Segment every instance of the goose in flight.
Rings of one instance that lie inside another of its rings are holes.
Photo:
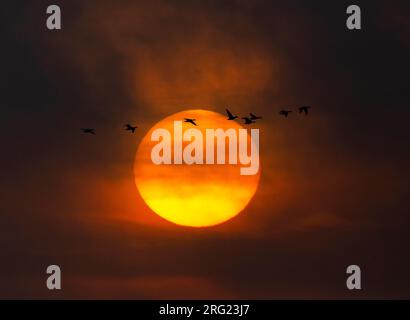
[[[256,122],[248,117],[243,117],[242,119],[246,120],[244,122],[244,124],[252,124]]]
[[[289,113],[293,112],[291,111],[286,110],[282,110],[279,112],[279,116],[280,115],[287,117],[288,117]]]
[[[253,113],[248,114],[250,115],[250,119],[253,120],[257,120],[262,119],[262,117],[254,115]]]
[[[308,106],[303,106],[299,108],[299,113],[303,113],[302,112],[306,114],[304,115],[308,115],[309,111],[309,109],[312,107]]]
[[[124,130],[128,131],[132,131],[133,134],[138,127],[137,126],[133,126],[129,124],[127,124],[125,125],[124,126],[125,129]]]
[[[94,129],[90,128],[81,128],[82,132],[85,133],[91,134],[95,135],[96,133],[95,134]]]
[[[234,115],[227,109],[226,108],[226,112],[228,116],[228,119],[226,120],[233,120],[239,117],[238,116]]]
[[[196,119],[184,118],[184,122],[190,123],[194,125],[195,126],[197,126],[196,122],[195,124]]]

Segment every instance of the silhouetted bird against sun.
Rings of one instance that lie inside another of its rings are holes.
[[[195,124],[196,119],[184,118],[184,122],[190,123],[194,125],[195,126],[197,126],[196,122]]]
[[[293,112],[292,111],[286,110],[282,110],[279,112],[279,116],[280,115],[287,117],[288,117],[289,113]]]
[[[138,127],[137,126],[133,126],[129,124],[125,124],[127,125],[124,125],[125,130],[128,131],[132,131],[133,134]]]
[[[228,116],[227,120],[233,120],[237,118],[239,117],[235,115],[234,115],[227,109],[226,108],[226,112]]]
[[[256,122],[254,121],[248,117],[243,117],[241,118],[245,120],[244,123],[245,124],[252,124]]]
[[[254,115],[253,113],[249,113],[251,121],[252,120],[257,120],[262,119],[262,117]]]
[[[90,128],[81,128],[82,132],[85,133],[91,134],[95,135],[96,133],[95,134],[94,129]]]
[[[309,111],[309,109],[312,107],[308,106],[303,106],[299,108],[299,113],[303,113],[302,112],[306,114],[304,115],[308,115]]]

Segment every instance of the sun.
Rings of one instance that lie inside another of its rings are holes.
[[[172,133],[174,121],[180,121],[186,118],[195,118],[198,125],[194,128],[200,129],[205,137],[205,129],[244,129],[236,121],[228,121],[224,115],[215,112],[204,110],[189,110],[180,112],[167,117],[155,124],[143,138],[137,150],[134,166],[135,183],[140,194],[147,205],[157,214],[168,221],[182,226],[199,227],[209,227],[228,221],[240,213],[248,204],[256,192],[260,176],[260,169],[256,175],[240,175],[241,164],[195,164],[191,165],[185,164],[155,165],[151,159],[151,150],[157,142],[151,141],[151,133],[158,128],[168,129]],[[183,131],[194,127],[193,124],[183,123],[182,127]],[[190,143],[183,142],[183,148]],[[248,142],[252,138],[248,134]]]

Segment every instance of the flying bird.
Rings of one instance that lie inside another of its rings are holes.
[[[87,133],[95,135],[96,133],[95,134],[94,129],[90,128],[81,128],[81,129],[83,133]]]
[[[238,116],[234,115],[227,109],[226,108],[226,112],[228,116],[228,119],[226,120],[233,120],[239,117]]]
[[[312,107],[308,106],[303,106],[299,108],[299,113],[303,113],[302,112],[306,114],[304,115],[308,115],[309,111],[309,109]]]
[[[279,113],[279,115],[282,115],[286,117],[290,114],[289,113],[293,112],[291,111],[285,110],[281,110]]]
[[[190,123],[194,125],[195,126],[197,126],[196,122],[195,124],[196,119],[184,118],[184,122]]]
[[[253,113],[249,113],[250,117],[251,120],[255,120],[262,119],[262,117],[254,115]]]
[[[124,125],[125,130],[128,131],[132,131],[133,134],[138,127],[137,126],[133,126],[129,124],[125,124],[127,125]]]
[[[243,117],[241,118],[245,120],[244,123],[245,124],[252,124],[256,122],[254,121],[248,117]]]

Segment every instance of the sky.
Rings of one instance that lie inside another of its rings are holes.
[[[409,132],[408,128],[410,92],[408,88],[410,37],[410,3],[403,1],[355,1],[362,8],[362,31],[349,31],[346,27],[348,1],[249,1],[245,0],[167,1],[72,1],[56,1],[62,12],[62,30],[52,31],[45,28],[47,1],[6,1],[2,7],[1,129],[0,232],[0,298],[93,299],[375,299],[410,298],[409,215]],[[189,109],[204,109],[223,113],[226,107],[242,114],[253,112],[264,117],[259,124],[261,173],[259,187],[248,207],[235,218],[218,226],[201,229],[177,226],[160,218],[149,209],[137,192],[133,174],[134,159],[139,142],[154,124],[173,113]],[[49,291],[45,286],[47,265],[58,264],[62,271],[62,291]],[[352,264],[360,265],[362,272],[362,291],[346,290],[346,267]],[[283,108],[296,110],[301,105],[313,106],[309,117],[292,115],[286,120],[277,114]],[[139,126],[135,135],[123,134],[121,125],[131,122]],[[96,127],[97,136],[82,136],[80,127]]]

